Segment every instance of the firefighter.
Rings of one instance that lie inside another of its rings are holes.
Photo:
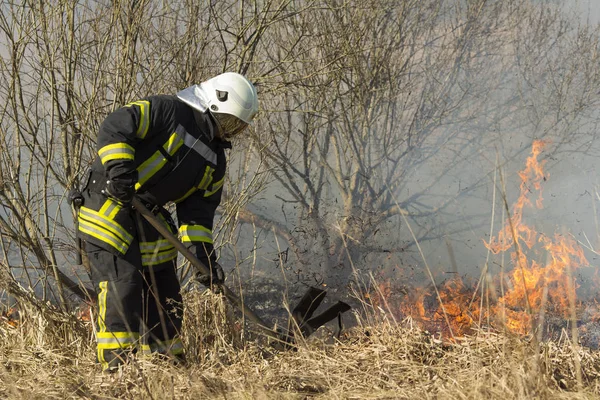
[[[227,72],[171,95],[157,95],[129,103],[108,115],[101,125],[97,140],[98,156],[92,164],[87,181],[81,191],[82,203],[78,211],[78,236],[82,241],[90,265],[92,281],[98,293],[98,307],[97,358],[105,371],[117,370],[132,353],[161,353],[175,358],[182,357],[183,350],[179,332],[182,320],[180,285],[176,272],[177,250],[139,215],[130,204],[134,195],[139,197],[145,204],[211,270],[210,276],[196,276],[206,286],[223,282],[224,274],[214,255],[212,230],[215,211],[220,203],[226,168],[225,149],[231,148],[229,139],[242,132],[252,121],[258,110],[257,92],[252,83],[240,74]],[[164,206],[168,203],[175,204],[178,229]]]

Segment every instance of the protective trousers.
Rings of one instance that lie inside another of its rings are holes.
[[[150,262],[144,256],[144,248],[148,249],[148,242],[155,245],[162,242],[155,231],[152,237],[143,239],[135,238],[125,255],[118,256],[93,244],[86,242],[86,248],[91,270],[91,277],[98,294],[97,343],[97,359],[105,370],[115,369],[126,361],[129,354],[139,352],[146,354],[156,352],[178,358],[183,356],[183,347],[179,336],[182,320],[182,300],[180,292],[180,284],[175,270],[176,258],[164,257],[157,263]]]

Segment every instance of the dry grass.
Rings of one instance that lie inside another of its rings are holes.
[[[600,398],[600,353],[578,348],[582,369],[583,385],[578,388],[573,348],[568,341],[547,343],[537,346],[520,338],[482,332],[453,344],[443,343],[405,321],[397,325],[389,323],[384,318],[370,326],[361,325],[365,319],[356,317],[358,325],[345,333],[339,340],[333,339],[325,329],[296,351],[276,351],[261,340],[242,340],[240,325],[217,297],[208,293],[191,293],[186,296],[185,326],[184,337],[189,361],[187,366],[176,366],[163,359],[137,359],[117,375],[102,374],[94,361],[94,344],[91,328],[66,317],[56,321],[54,312],[47,318],[34,309],[21,311],[21,320],[15,328],[4,321],[0,322],[0,397],[15,399],[87,398],[96,399],[127,398],[138,399],[198,399],[202,398],[253,399],[258,398],[303,399],[307,398],[348,399],[446,398],[467,399]]]

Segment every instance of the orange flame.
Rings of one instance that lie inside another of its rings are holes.
[[[15,308],[11,308],[6,311],[0,313],[0,321],[1,321],[5,323],[9,326],[13,328],[14,328],[18,327],[19,323],[19,314],[17,309]]]
[[[505,224],[504,228],[499,232],[496,240],[492,239],[489,244],[484,242],[485,246],[495,254],[509,250],[516,243],[524,242],[530,249],[535,242],[536,232],[523,223],[523,209],[526,205],[531,207],[531,202],[528,196],[532,191],[532,187],[539,192],[536,202],[536,206],[541,209],[543,200],[542,194],[541,183],[547,179],[543,169],[546,161],[538,162],[538,157],[545,145],[543,141],[533,141],[531,156],[526,160],[526,168],[518,173],[521,180],[519,197],[513,206],[511,216]]]
[[[544,170],[545,161],[537,161],[546,143],[536,140],[532,146],[532,151],[526,162],[526,167],[518,174],[521,180],[519,197],[513,205],[509,217],[495,238],[484,244],[494,255],[511,250],[512,270],[503,276],[492,277],[482,291],[481,286],[487,282],[469,286],[459,277],[447,281],[435,288],[419,288],[391,307],[393,312],[403,317],[410,316],[428,330],[440,332],[447,338],[467,334],[482,321],[491,326],[502,326],[510,332],[521,334],[531,333],[537,316],[543,310],[566,318],[576,301],[575,292],[577,288],[573,278],[575,270],[588,264],[581,247],[570,237],[557,234],[552,238],[538,232],[524,223],[524,209],[534,207],[529,195],[536,193],[535,208],[543,209],[542,184],[549,176]],[[535,260],[529,260],[528,253],[539,249],[546,252],[548,261],[543,265]],[[389,307],[392,291],[388,284],[379,294]],[[478,293],[473,292],[474,287],[478,287]],[[370,299],[376,303],[377,299]]]

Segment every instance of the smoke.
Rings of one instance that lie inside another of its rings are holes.
[[[579,0],[575,2],[575,6],[570,2],[565,2],[565,8],[573,7],[578,14],[583,23],[590,25],[595,25],[600,23],[600,4],[595,0]]]
[[[383,181],[393,193],[394,200],[407,212],[406,219],[398,214],[373,229],[369,224],[368,212],[384,212],[388,209],[366,210],[357,205],[355,210],[341,212],[335,185],[330,181],[325,184],[320,204],[322,220],[333,241],[348,232],[346,243],[362,242],[364,252],[351,254],[352,267],[383,281],[390,279],[403,284],[417,286],[430,281],[425,265],[430,267],[437,283],[458,276],[479,277],[487,261],[491,275],[497,273],[501,265],[510,263],[510,254],[490,257],[484,243],[496,235],[506,221],[506,211],[519,196],[521,181],[518,174],[525,166],[533,141],[542,138],[549,143],[540,157],[545,163],[546,178],[542,184],[543,208],[529,207],[524,208],[524,222],[549,238],[559,233],[573,238],[586,248],[586,257],[592,267],[580,270],[582,275],[591,276],[597,263],[596,251],[600,248],[597,220],[599,182],[595,168],[600,151],[597,139],[597,62],[587,57],[596,51],[595,34],[590,30],[578,29],[578,24],[597,23],[600,7],[590,1],[577,3],[575,8],[562,5],[564,13],[576,13],[577,17],[570,26],[551,16],[539,27],[530,22],[541,15],[533,12],[526,21],[519,20],[506,28],[510,34],[503,35],[504,27],[488,38],[484,29],[466,49],[477,56],[461,59],[459,73],[431,70],[432,79],[421,82],[417,73],[410,83],[416,93],[425,86],[423,103],[414,102],[423,112],[414,114],[419,126],[436,125],[426,118],[432,114],[443,121],[424,138],[415,137],[407,156],[394,165],[387,164],[369,175],[370,182]],[[260,275],[275,279],[283,275],[292,288],[299,283],[318,284],[322,257],[309,244],[294,253],[281,234],[274,235],[275,223],[271,230],[246,224],[240,231],[240,238],[255,238],[255,243],[239,243],[234,255],[223,253],[231,266],[235,260],[253,260],[252,268],[246,268],[246,276]],[[319,234],[302,219],[306,214],[298,197],[291,196],[273,181],[249,208],[257,215],[264,215],[287,229],[284,233],[310,244]],[[401,121],[393,128],[401,132],[412,127],[410,96],[393,116]],[[343,259],[345,248],[332,245],[333,258],[340,261],[340,268],[350,269],[348,261]],[[363,224],[354,233],[336,229],[353,218]],[[403,171],[397,182],[388,179],[387,170],[395,167]],[[440,78],[454,79],[451,90],[440,92]],[[375,137],[386,139],[386,124],[372,128]],[[424,46],[422,59],[435,58],[436,53]],[[343,287],[347,280],[328,280],[326,284]],[[292,129],[295,139],[304,133],[306,129]],[[529,255],[543,264],[545,254]],[[371,234],[362,237],[352,236],[369,229]],[[449,107],[442,114],[436,114],[436,107]],[[295,183],[303,189],[306,182],[299,178]],[[305,264],[296,262],[301,256],[305,258]],[[417,242],[423,251],[423,257],[417,249]],[[469,99],[461,103],[463,95]]]
[[[509,108],[510,94],[504,99],[497,99],[499,107],[514,114],[496,127],[497,131],[490,129],[493,125],[481,123],[482,117],[469,127],[476,130],[481,125],[480,140],[468,135],[456,135],[440,149],[438,154],[412,173],[399,197],[410,198],[415,192],[426,191],[422,210],[431,210],[431,215],[409,219],[415,230],[426,260],[411,246],[412,250],[404,253],[402,269],[421,272],[411,276],[416,281],[428,281],[422,266],[426,261],[431,267],[438,282],[459,275],[478,276],[489,257],[483,242],[497,233],[506,217],[504,201],[510,208],[519,194],[520,181],[518,173],[524,166],[533,140],[541,136],[549,140],[549,147],[539,156],[546,160],[546,178],[542,186],[543,196],[543,208],[529,207],[524,210],[524,218],[536,231],[551,237],[556,233],[571,236],[585,248],[590,267],[581,271],[583,282],[594,274],[598,259],[596,252],[600,249],[600,233],[598,225],[599,191],[600,184],[596,171],[600,147],[596,137],[598,114],[595,110],[595,100],[588,104],[590,111],[565,124],[558,119],[531,123],[533,114],[525,110],[527,103],[540,111],[549,110],[557,105],[536,103],[544,96],[552,102],[551,91],[568,79],[566,64],[563,71],[552,79],[533,75],[529,78],[531,86],[524,91],[525,97],[530,96],[519,108]],[[600,6],[590,1],[571,11],[578,12],[582,22],[594,24],[600,21]],[[401,240],[408,244],[415,241],[406,230],[400,230]],[[511,78],[509,92],[523,90],[519,83]],[[446,161],[455,157],[458,151],[461,156],[451,165]],[[501,263],[500,259],[492,259],[492,270]],[[578,96],[573,86],[573,101]],[[556,65],[559,72],[564,67]],[[459,149],[462,140],[465,144]]]

